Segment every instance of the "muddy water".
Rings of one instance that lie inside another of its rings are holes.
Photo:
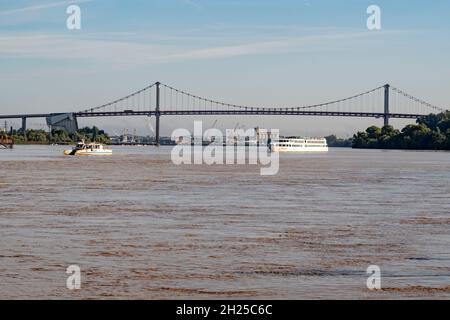
[[[17,146],[14,151],[0,150],[0,298],[50,299],[59,298],[92,299],[96,298],[155,299],[190,298],[292,298],[450,298],[450,153],[421,152],[332,150],[327,155],[289,155],[281,158],[279,175],[262,178],[256,166],[174,166],[169,158],[170,149],[146,147],[115,148],[115,156],[99,158],[64,158],[60,147]],[[82,272],[82,289],[70,292],[66,287],[66,267],[79,264]],[[381,266],[383,291],[371,292],[366,287],[368,265]]]

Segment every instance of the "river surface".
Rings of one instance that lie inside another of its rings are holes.
[[[79,158],[62,157],[63,147],[37,146],[18,146],[13,150],[0,150],[0,299],[196,299],[201,298],[224,299],[349,299],[450,298],[450,153],[333,149],[326,155],[281,155],[279,173],[274,176],[260,176],[260,167],[249,165],[174,165],[170,159],[170,147],[115,147],[113,157]],[[72,291],[66,288],[66,267],[77,264],[81,269],[81,289]],[[366,285],[369,265],[380,266],[382,291],[369,291]]]

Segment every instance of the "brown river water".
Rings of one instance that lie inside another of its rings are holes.
[[[201,299],[384,299],[417,298],[450,299],[450,153],[333,149],[326,155],[281,155],[279,173],[274,176],[260,176],[259,166],[191,165],[175,166],[170,159],[170,147],[115,147],[113,157],[81,158],[62,157],[63,147],[37,146],[18,146],[13,150],[0,150],[0,299]],[[66,267],[74,264],[81,267],[81,289],[72,291],[66,288]],[[381,291],[371,291],[366,286],[368,265],[378,265],[381,269]]]

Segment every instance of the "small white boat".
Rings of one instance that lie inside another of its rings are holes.
[[[281,138],[278,141],[270,144],[270,148],[272,152],[328,152],[329,149],[325,138],[311,138],[289,137]]]
[[[75,147],[71,150],[66,150],[64,151],[64,155],[71,156],[80,156],[101,155],[112,155],[112,150],[99,143],[94,142],[92,143],[87,144],[86,145],[84,141],[78,143],[76,147]]]

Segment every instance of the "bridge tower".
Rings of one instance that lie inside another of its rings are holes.
[[[21,133],[25,136],[26,136],[27,126],[27,118],[25,117],[22,118],[22,122]]]
[[[390,125],[389,124],[390,110],[389,106],[390,90],[390,85],[388,84],[387,83],[384,87],[384,126]]]
[[[160,144],[160,87],[161,83],[160,82],[156,82],[156,107],[155,111],[156,123],[156,130],[155,135],[156,145],[159,146]]]

